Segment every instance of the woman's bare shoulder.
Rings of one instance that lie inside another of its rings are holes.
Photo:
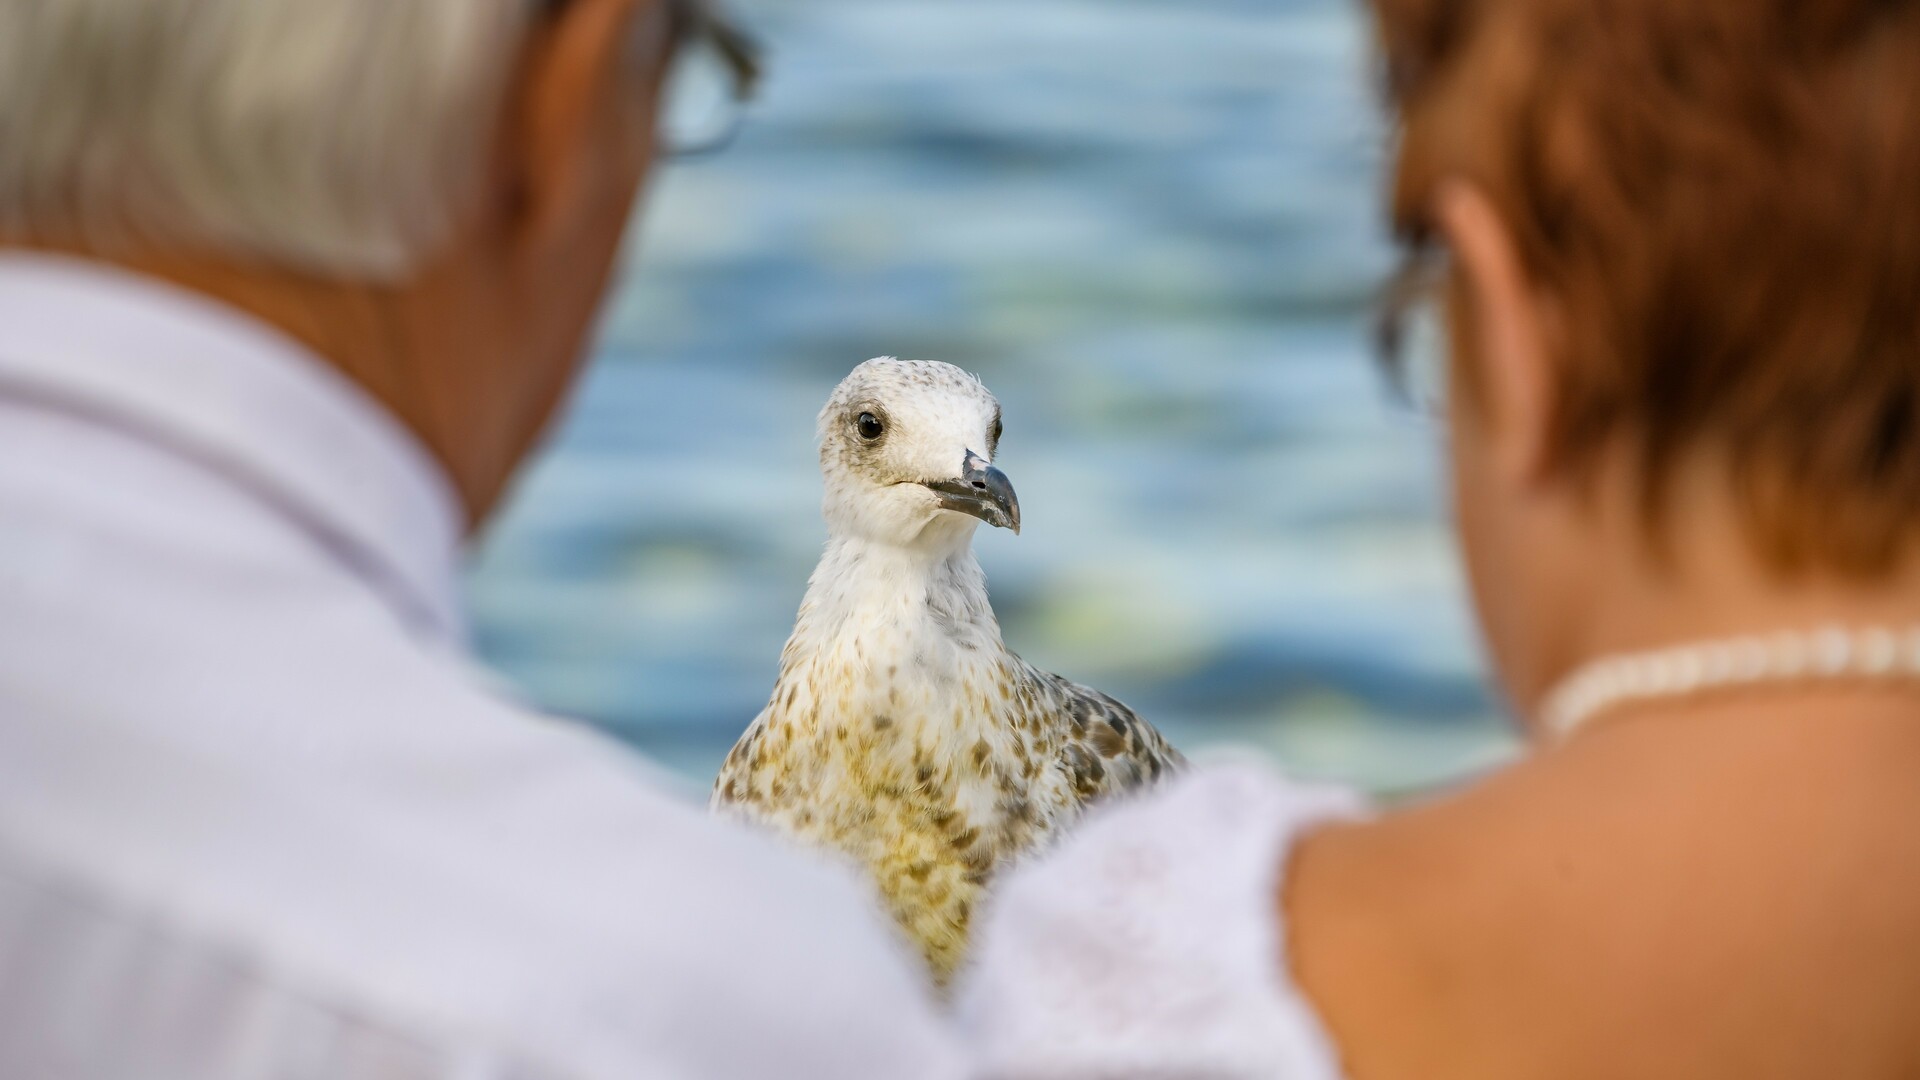
[[[1920,1065],[1920,1046],[1907,1019],[1920,993],[1920,831],[1901,825],[1920,813],[1919,738],[1895,745],[1846,747],[1805,739],[1788,723],[1731,755],[1724,739],[1696,758],[1684,738],[1597,737],[1580,748],[1540,755],[1455,795],[1364,823],[1321,830],[1299,847],[1284,896],[1297,975],[1341,1044],[1353,1079],[1536,1076],[1880,1076]]]

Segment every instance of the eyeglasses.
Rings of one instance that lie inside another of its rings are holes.
[[[755,95],[762,73],[761,48],[758,41],[725,13],[714,0],[670,0],[676,45],[664,87],[658,126],[661,152],[670,157],[683,158],[716,152],[733,142],[744,122],[746,107]]]
[[[1376,360],[1394,401],[1428,418],[1441,419],[1446,415],[1450,367],[1450,347],[1446,311],[1446,288],[1451,272],[1451,260],[1444,248],[1430,243],[1413,250],[1383,289],[1375,337]]]
[[[668,0],[671,50],[656,127],[660,153],[669,157],[695,156],[723,149],[737,134],[762,75],[760,43],[721,9],[717,0]],[[569,0],[539,0],[540,9],[549,15],[565,7]]]

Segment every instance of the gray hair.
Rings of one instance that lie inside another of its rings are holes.
[[[380,279],[401,277],[435,249],[477,192],[492,129],[518,45],[532,12],[530,0],[0,0],[0,232],[71,239],[109,251],[128,242],[186,244],[344,277]]]

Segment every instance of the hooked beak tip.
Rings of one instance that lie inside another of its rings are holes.
[[[995,527],[1006,528],[1018,535],[1021,530],[1021,517],[1018,499],[1010,480],[1001,470],[988,464],[976,454],[968,453],[964,463],[962,476],[954,480],[931,483],[926,485],[938,495],[941,508],[969,515]]]

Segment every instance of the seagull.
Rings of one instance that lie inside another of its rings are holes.
[[[718,812],[765,824],[811,845],[845,854],[871,875],[890,911],[926,959],[935,982],[944,986],[963,960],[970,917],[999,869],[1047,844],[1098,799],[1152,785],[1185,763],[1178,751],[1130,709],[1107,695],[1037,669],[1005,647],[971,543],[979,523],[1020,532],[1020,507],[1009,477],[993,464],[1002,432],[1001,406],[979,379],[949,364],[882,357],[858,365],[832,394],[817,422],[830,541],[809,583],[768,704],[732,748],[716,780],[711,803]]]

